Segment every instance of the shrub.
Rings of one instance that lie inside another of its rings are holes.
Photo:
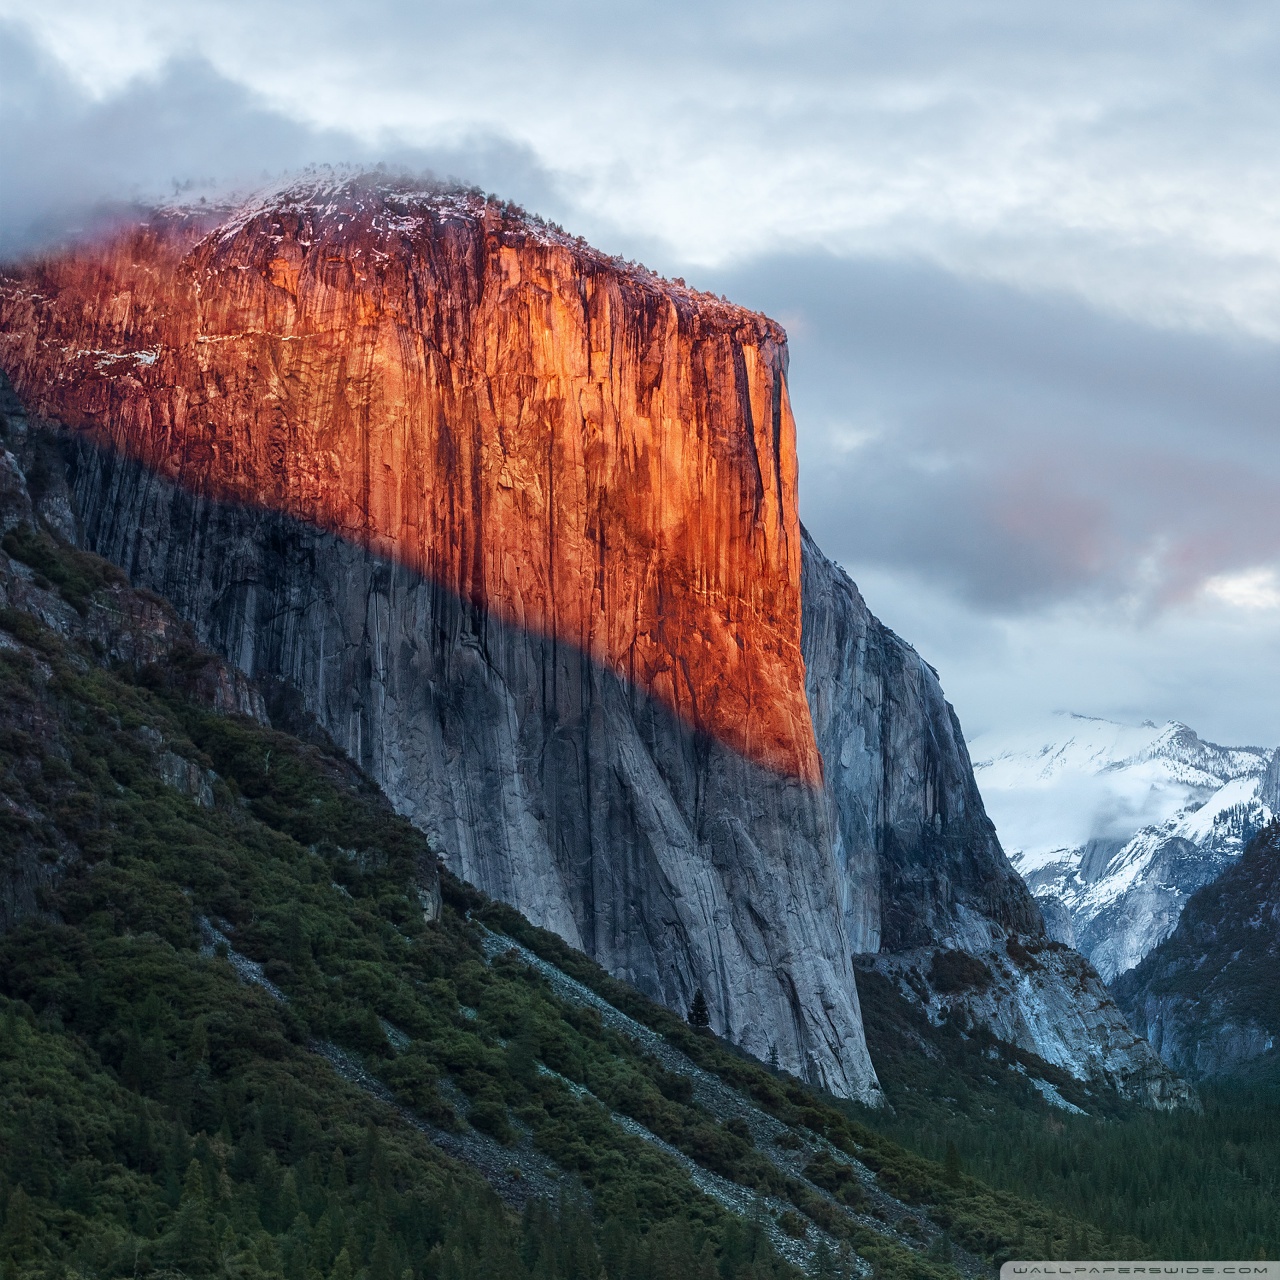
[[[934,952],[929,971],[929,979],[935,990],[943,995],[970,989],[984,989],[992,983],[993,975],[986,964],[965,952],[956,950],[940,950]]]

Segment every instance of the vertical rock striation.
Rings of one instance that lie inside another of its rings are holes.
[[[853,582],[804,535],[803,565],[803,649],[816,738],[826,766],[825,783],[835,814],[845,930],[864,966],[877,968],[933,1018],[976,1024],[1080,1078],[1108,1082],[1126,1095],[1158,1108],[1195,1104],[1194,1096],[1131,1030],[1096,972],[1080,955],[1048,938],[1038,906],[1004,855],[982,803],[960,727],[931,666],[871,614]],[[955,963],[957,952],[982,963]]]
[[[785,389],[785,336],[771,321],[631,268],[473,197],[356,184],[294,190],[220,220],[179,213],[8,275],[0,284],[0,359],[31,410],[65,426],[82,540],[176,603],[207,640],[253,676],[280,679],[433,839],[451,868],[582,947],[619,975],[679,1009],[702,987],[717,1031],[840,1094],[875,1101],[879,1093],[862,1034],[821,767],[804,692],[794,432]]]
[[[871,614],[855,584],[803,534],[803,640],[807,696],[837,818],[838,856],[844,869],[846,927],[857,952],[898,952],[929,945],[977,951],[989,946],[993,932],[1041,933],[1042,919],[1022,881],[1006,860],[981,801],[958,720],[943,694],[935,671],[910,647]]]
[[[817,784],[821,771],[803,692],[794,429],[785,388],[785,334],[770,320],[636,270],[469,195],[422,196],[358,182],[292,190],[209,225],[209,216],[162,215],[101,245],[47,260],[10,275],[0,297],[3,364],[31,409],[137,461],[191,493],[278,511],[376,552],[519,628],[570,645],[667,705],[681,720],[762,766]]]

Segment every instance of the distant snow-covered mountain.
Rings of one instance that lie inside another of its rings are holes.
[[[986,734],[970,743],[975,772],[986,808],[1012,861],[1040,901],[1052,934],[1087,955],[1106,981],[1132,968],[1173,930],[1188,896],[1237,859],[1250,837],[1280,811],[1280,754],[1259,747],[1224,747],[1205,741],[1183,723],[1129,725],[1062,713],[1038,729],[1014,735]]]

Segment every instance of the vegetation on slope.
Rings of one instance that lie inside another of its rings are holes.
[[[1155,1113],[1102,1093],[1088,1093],[1044,1063],[1027,1063],[1039,1077],[1055,1082],[1062,1096],[1090,1113],[1082,1116],[1037,1104],[1026,1079],[995,1068],[1008,1049],[950,1026],[934,1027],[881,976],[859,970],[859,989],[873,1060],[894,1111],[862,1114],[863,1122],[922,1155],[968,1171],[987,1184],[1058,1209],[1065,1215],[1048,1238],[1030,1234],[1026,1248],[1037,1257],[1280,1258],[1280,1079],[1232,1080],[1201,1086],[1204,1112]]]
[[[932,1028],[873,974],[860,981],[873,1055],[896,1112],[882,1115],[820,1097],[651,1003],[556,938],[446,876],[440,918],[432,922],[433,863],[424,840],[339,753],[209,709],[193,694],[209,656],[179,642],[149,666],[106,665],[100,644],[51,630],[31,609],[6,608],[0,621],[0,870],[13,903],[34,885],[37,909],[0,939],[0,1243],[4,1277],[172,1272],[317,1280],[460,1280],[468,1276],[727,1279],[795,1274],[773,1245],[779,1231],[817,1243],[809,1257],[821,1275],[847,1274],[853,1249],[887,1279],[940,1280],[969,1257],[1275,1253],[1275,1110],[1259,1122],[1258,1097],[1209,1098],[1206,1117],[1147,1115],[1058,1080],[1060,1093],[1096,1115],[1061,1115],[991,1062],[1006,1050],[953,1028]],[[514,953],[495,955],[483,927],[514,939],[609,1002],[789,1128],[786,1145],[805,1154],[800,1174],[758,1146],[749,1126],[708,1109],[688,1082]],[[82,617],[124,587],[100,561],[21,529],[4,545]],[[735,1214],[698,1188],[694,1167],[758,1197],[755,1210]],[[451,1143],[489,1143],[488,1179],[444,1153]],[[246,985],[233,962],[258,964],[263,983]],[[368,1075],[336,1072],[327,1044]],[[661,1141],[645,1141],[609,1115],[632,1118]],[[867,1186],[844,1156],[875,1173]],[[548,1196],[539,1167],[560,1181]]]
[[[1118,1001],[1134,1018],[1159,1017],[1167,1040],[1175,1043],[1189,1073],[1218,1072],[1243,1066],[1248,1053],[1258,1054],[1261,1046],[1280,1037],[1280,849],[1280,822],[1274,821],[1255,835],[1238,860],[1190,897],[1172,934],[1112,985]],[[1239,1043],[1247,1031],[1253,1043],[1247,1050]]]

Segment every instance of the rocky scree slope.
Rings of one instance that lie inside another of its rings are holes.
[[[1001,956],[999,1027],[1038,1053],[1126,1087],[1161,1070],[1100,991],[1045,963],[1016,973],[1017,937],[1041,941],[1037,910],[1001,861],[952,715],[928,666],[871,618],[850,582],[800,536],[784,334],[770,321],[601,255],[560,232],[477,196],[360,181],[293,187],[234,211],[170,211],[108,239],[0,276],[0,359],[38,426],[51,423],[66,449],[40,493],[44,517],[177,605],[202,639],[242,671],[284,690],[378,781],[459,874],[557,933],[654,998],[682,1011],[701,987],[718,1033],[837,1094],[875,1102],[880,1092],[865,1046],[850,956],[884,949],[929,988],[935,941]],[[985,1018],[995,1006],[954,989],[946,996]]]
[[[1013,863],[1036,895],[1054,938],[1079,949],[1108,981],[1131,968],[1172,931],[1189,896],[1237,859],[1250,838],[1280,810],[1277,800],[1277,754],[1254,747],[1229,748],[1206,742],[1180,722],[1134,727],[1082,716],[1061,715],[1041,731],[1011,740],[993,737],[975,743],[977,777]]]
[[[1215,880],[1192,894],[1172,934],[1135,967],[1114,982],[1113,992],[1132,1023],[1174,1068],[1193,1079],[1230,1074],[1276,1063],[1280,1026],[1280,826],[1274,822],[1254,837],[1242,855]]]
[[[301,1265],[335,1276],[535,1275],[542,1277],[794,1276],[793,1265],[839,1277],[870,1274],[926,1280],[982,1275],[1024,1239],[1103,1241],[1089,1225],[1002,1193],[901,1150],[801,1086],[698,1034],[508,908],[439,873],[424,839],[333,746],[308,745],[264,725],[257,691],[192,640],[165,602],[126,587],[113,567],[40,529],[22,473],[5,453],[5,541],[0,553],[0,782],[10,904],[0,933],[0,1165],[6,1246],[17,1277],[50,1275],[69,1259],[106,1277],[178,1269],[189,1275],[293,1276]],[[528,1206],[519,1225],[501,1203]]]

